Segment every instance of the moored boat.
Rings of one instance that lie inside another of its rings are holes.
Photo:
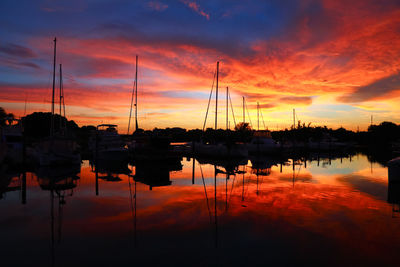
[[[118,135],[117,125],[111,124],[101,124],[97,126],[96,130],[90,138],[89,143],[89,147],[95,160],[128,160],[128,150],[124,142],[119,134]]]
[[[64,119],[65,117],[65,109],[63,88],[62,79],[62,67],[60,63],[60,124],[59,131],[55,133],[55,77],[56,55],[56,37],[54,40],[53,82],[52,96],[51,117],[50,135],[48,138],[44,139],[37,144],[35,153],[37,162],[42,166],[63,165],[75,165],[81,163],[81,158],[78,147],[74,137],[72,135],[68,135],[67,130],[66,123],[63,123],[62,116],[62,106],[64,113]]]
[[[265,130],[265,131],[259,130],[261,131],[258,131],[254,132],[252,140],[246,145],[248,150],[249,154],[263,154],[267,155],[272,154],[276,154],[280,152],[280,147],[272,138],[270,132]]]

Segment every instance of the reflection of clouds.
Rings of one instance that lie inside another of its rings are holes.
[[[307,183],[311,182],[315,182],[317,181],[313,181],[313,176],[310,174],[303,174],[299,175],[298,172],[295,172],[294,176],[292,175],[287,175],[287,174],[279,176],[279,178],[278,179],[282,181],[292,182],[294,179],[294,182],[307,182]]]
[[[355,189],[367,194],[368,194],[375,198],[379,200],[386,201],[387,197],[387,185],[385,184],[379,183],[375,181],[370,179],[369,177],[357,175],[346,175],[337,178],[338,181],[349,184]]]
[[[359,253],[361,259],[372,258],[382,263],[382,255],[397,255],[400,244],[398,221],[393,221],[390,214],[391,209],[386,202],[386,185],[373,180],[373,176],[358,175],[359,166],[369,166],[365,157],[360,157],[358,162],[353,162],[354,174],[315,174],[314,169],[301,167],[293,188],[292,183],[292,166],[284,166],[282,174],[276,166],[269,176],[257,178],[248,167],[244,178],[244,191],[242,175],[231,176],[227,183],[222,175],[217,177],[217,205],[221,244],[226,247],[244,247],[246,253],[254,247],[259,246],[264,247],[267,241],[273,248],[278,243],[279,250],[294,253],[314,252],[317,246],[322,252],[333,251],[342,260],[347,260],[347,251]],[[169,186],[156,188],[151,191],[143,184],[137,182],[137,222],[138,244],[143,247],[181,247],[201,245],[209,246],[214,234],[213,218],[209,213],[199,167],[196,162],[196,176],[195,185],[191,185],[192,161],[183,161],[183,171],[171,173],[171,180],[180,181]],[[132,238],[133,220],[130,203],[128,175],[120,175],[122,181],[118,183],[99,181],[99,196],[95,196],[94,185],[95,175],[85,161],[81,170],[81,178],[73,197],[68,200],[63,219],[63,233],[66,242],[81,240],[96,243],[113,242]],[[0,221],[5,223],[2,231],[14,232],[13,240],[23,240],[28,236],[45,236],[48,231],[48,218],[49,198],[36,184],[29,182],[27,211],[30,215],[28,224],[11,224],[22,219],[19,208],[9,199],[0,203],[0,211],[6,203],[12,209]],[[214,206],[214,186],[213,181],[214,167],[210,165],[202,165],[206,180],[206,189],[212,216]],[[336,183],[327,184],[326,180],[333,177]],[[298,252],[299,242],[303,248]],[[122,246],[118,246],[118,251],[123,251]],[[296,176],[300,166],[296,166]]]

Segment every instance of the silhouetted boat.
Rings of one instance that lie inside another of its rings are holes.
[[[23,128],[19,120],[10,118],[6,120],[9,124],[4,125],[2,129],[2,137],[6,146],[7,146],[6,150],[7,152],[5,156],[8,162],[12,164],[21,164],[23,160]]]
[[[135,173],[134,180],[141,183],[148,185],[150,190],[154,187],[168,186],[172,183],[170,179],[170,168],[168,164],[161,162],[154,163],[149,164],[149,162],[145,162],[141,161],[136,163],[135,168]]]
[[[400,182],[400,157],[398,157],[393,159],[388,162],[388,178],[389,182]]]
[[[55,37],[54,42],[53,81],[51,115],[50,137],[40,142],[36,147],[36,154],[37,160],[41,166],[62,165],[76,165],[81,163],[81,157],[78,148],[78,146],[74,139],[71,135],[67,135],[66,131],[67,131],[66,125],[62,123],[62,111],[61,107],[64,106],[64,119],[65,117],[65,107],[63,93],[62,76],[61,63],[60,66],[60,131],[56,133],[55,130],[55,77],[56,55],[56,39]]]
[[[5,158],[7,151],[7,146],[5,142],[3,142],[3,139],[1,135],[0,146],[0,165],[4,163],[3,162]]]
[[[248,164],[248,159],[246,158],[217,158],[203,157],[199,157],[195,159],[200,163],[198,164],[208,164],[212,165],[217,168],[221,167],[225,169],[225,171],[220,173],[226,173],[230,175],[232,175],[238,172],[240,166],[244,166]]]
[[[261,114],[264,124],[264,120],[261,112],[260,111],[259,103],[257,101],[257,131],[254,132],[251,140],[246,146],[249,154],[255,154],[259,155],[268,154],[276,154],[280,152],[280,146],[272,139],[271,132],[268,130],[260,130],[260,118],[259,120],[260,114]],[[243,110],[245,107],[245,105],[243,105]],[[265,123],[264,126],[265,128]]]
[[[89,142],[89,148],[91,151],[95,160],[106,160],[115,161],[124,160],[124,161],[128,159],[128,151],[124,142],[120,135],[118,134],[117,125],[111,124],[102,124],[97,126],[96,131],[92,133]]]
[[[269,170],[273,167],[271,166],[275,166],[279,164],[279,161],[271,157],[266,156],[262,155],[258,155],[260,156],[250,156],[249,159],[251,163],[253,171],[254,170],[258,169],[260,170],[269,169]]]
[[[254,132],[252,140],[246,145],[248,150],[249,155],[250,154],[269,154],[271,155],[276,154],[280,152],[280,146],[272,139],[271,134],[269,131],[263,131],[259,130],[259,131]]]
[[[317,141],[313,140],[308,141],[306,145],[309,150],[316,151],[331,151],[342,150],[350,146],[350,144],[349,143],[339,142],[338,139],[334,138],[327,134],[324,134],[324,135],[321,140]]]
[[[92,172],[96,172],[96,178],[111,182],[117,182],[123,180],[118,176],[122,174],[128,175],[132,172],[131,171],[128,167],[128,162],[123,160],[98,160],[96,161],[90,161],[90,165],[92,166]]]
[[[387,202],[391,204],[392,204],[392,212],[393,212],[392,216],[395,217],[395,215],[399,215],[400,213],[400,181],[390,181],[389,180],[388,185]]]
[[[227,142],[220,142],[213,140],[210,142],[206,142],[203,140],[199,142],[194,142],[192,150],[198,156],[218,158],[244,158],[248,156],[248,152],[245,145],[233,142],[225,141]],[[219,62],[217,62],[216,71],[216,101],[215,124],[215,130],[217,130],[218,101],[218,90],[219,68]],[[208,110],[209,106],[208,106],[205,120],[203,128],[203,132],[204,130],[205,123],[207,119]],[[212,91],[211,89],[210,99],[211,99]],[[228,108],[227,111],[228,114]]]

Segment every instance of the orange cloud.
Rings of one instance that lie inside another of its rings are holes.
[[[151,128],[165,126],[199,127],[207,105],[206,97],[210,90],[216,61],[220,60],[220,88],[229,86],[236,114],[241,114],[241,96],[246,96],[252,117],[258,101],[262,107],[270,109],[271,115],[266,114],[267,119],[277,123],[284,119],[282,112],[300,106],[309,111],[316,104],[343,104],[351,106],[360,106],[367,101],[372,110],[398,96],[398,61],[400,53],[400,12],[399,8],[381,7],[372,1],[356,1],[349,6],[340,1],[323,1],[320,13],[299,12],[299,17],[294,17],[285,30],[268,39],[261,38],[246,42],[228,42],[222,38],[199,37],[165,34],[151,35],[123,24],[104,25],[97,29],[99,34],[113,37],[68,37],[60,38],[59,58],[65,67],[66,100],[71,105],[92,107],[98,109],[98,114],[87,114],[88,118],[97,116],[102,108],[110,110],[109,117],[121,117],[129,105],[134,73],[135,54],[139,54],[139,105],[142,118],[148,116],[154,119],[144,124]],[[26,42],[38,57],[49,57],[51,53],[51,40],[38,37]],[[0,93],[2,101],[25,101],[25,92],[18,89],[27,85],[12,85]],[[29,95],[28,101],[42,101],[46,91],[30,89],[39,95]],[[174,97],[165,92],[191,92],[199,97]],[[190,122],[179,120],[183,113],[194,119]],[[185,4],[190,5],[197,10],[201,10],[198,4],[186,0]],[[31,72],[43,74],[43,69],[32,68]],[[36,89],[45,88],[46,78],[42,84],[37,84]],[[9,64],[21,64],[17,61],[8,59]],[[37,64],[37,60],[28,63]]]

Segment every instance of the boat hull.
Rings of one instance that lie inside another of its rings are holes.
[[[195,143],[194,146],[193,150],[195,154],[201,156],[205,156],[213,158],[244,158],[248,157],[248,152],[244,144],[235,144],[230,146],[223,144],[213,144]]]

